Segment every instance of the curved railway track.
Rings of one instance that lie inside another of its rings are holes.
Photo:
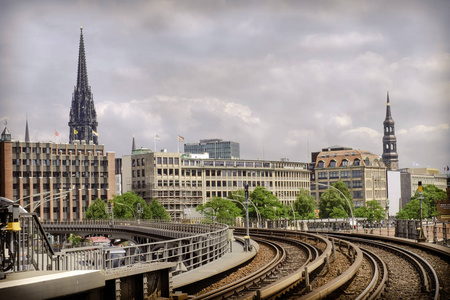
[[[272,260],[263,267],[249,275],[244,277],[204,294],[198,295],[191,299],[252,299],[260,297],[261,291],[271,289],[275,286],[282,284],[282,279],[288,274],[295,272],[301,272],[303,266],[318,254],[314,247],[298,241],[288,239],[278,238],[269,240],[263,237],[252,237],[255,241],[269,245],[273,248],[276,254]],[[299,252],[302,254],[299,259]],[[280,289],[274,289],[277,291]]]
[[[440,285],[439,277],[433,267],[441,261],[435,261],[433,266],[424,259],[420,255],[396,245],[350,236],[330,235],[321,235],[303,232],[280,230],[254,229],[250,232],[252,239],[260,243],[269,243],[276,249],[277,255],[269,264],[237,281],[230,282],[222,287],[195,297],[192,299],[409,299],[442,299],[447,297],[448,293]],[[448,265],[440,273],[450,270],[448,254],[443,260]],[[235,234],[241,234],[240,229],[235,229]],[[441,290],[445,291],[440,295]]]
[[[338,237],[351,241],[364,250],[372,252],[379,256],[381,261],[387,265],[388,275],[386,282],[386,287],[383,292],[383,297],[390,299],[400,299],[404,298],[413,299],[439,299],[440,286],[438,277],[436,271],[427,261],[417,254],[413,252],[396,245],[361,238],[345,236],[345,237],[340,236]]]

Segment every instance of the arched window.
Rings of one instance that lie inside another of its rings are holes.
[[[336,167],[336,160],[332,160],[331,162],[330,160],[330,165],[328,166],[332,167]]]
[[[348,160],[346,159],[345,158],[342,162],[342,166],[345,167],[349,166],[348,165]]]
[[[319,161],[318,166],[318,168],[324,168],[324,161]]]
[[[360,166],[360,160],[359,159],[355,159],[353,165],[356,166]]]

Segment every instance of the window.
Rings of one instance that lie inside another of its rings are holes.
[[[353,165],[356,166],[360,166],[360,160],[359,159],[355,159]]]
[[[353,191],[353,199],[358,198],[363,198],[363,192],[361,191]]]
[[[354,178],[358,178],[362,177],[362,170],[353,170],[352,173],[352,177]]]
[[[318,168],[324,168],[324,161],[319,161],[318,166]]]
[[[337,171],[331,171],[333,172],[329,172],[329,177],[330,179],[339,178],[339,172]]]
[[[353,181],[353,188],[361,188],[362,186],[362,181]]]
[[[336,167],[336,161],[334,160],[333,159],[330,163],[330,167]]]
[[[350,171],[341,171],[341,178],[350,178]]]
[[[318,172],[318,179],[325,179],[329,178],[327,176],[327,172]]]
[[[342,166],[345,167],[349,166],[348,165],[348,160],[346,159],[345,158],[342,162]]]

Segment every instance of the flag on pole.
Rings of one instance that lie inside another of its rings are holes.
[[[92,129],[92,133],[97,136],[98,136],[98,133],[93,130]]]
[[[78,134],[78,132],[75,128],[74,130],[74,134]]]
[[[184,142],[184,137],[183,137],[179,135],[178,134],[177,139],[179,142]]]
[[[59,134],[55,129],[55,136],[59,136]]]

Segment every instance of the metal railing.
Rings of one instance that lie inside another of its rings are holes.
[[[17,234],[14,243],[16,259],[14,271],[41,270],[107,270],[134,265],[163,262],[176,262],[175,274],[196,268],[219,258],[229,251],[230,241],[229,229],[227,225],[219,224],[188,224],[168,222],[152,221],[141,222],[117,220],[113,222],[107,221],[61,222],[56,222],[41,224],[35,214],[21,214],[20,219],[21,230]],[[150,229],[168,233],[169,236],[177,233],[183,237],[174,239],[172,238],[162,241],[119,247],[107,247],[93,246],[64,249],[60,252],[55,253],[43,228],[48,227],[63,227],[76,230],[84,229],[103,230],[114,228],[118,230],[128,230],[145,234]]]

